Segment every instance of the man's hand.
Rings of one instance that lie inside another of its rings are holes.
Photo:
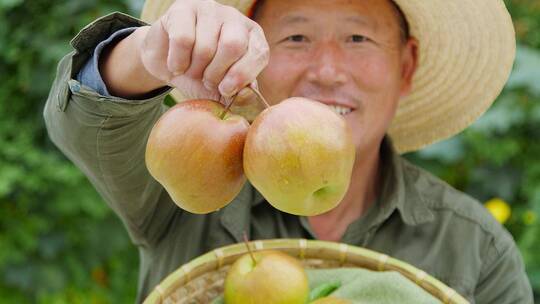
[[[104,80],[111,93],[118,96],[131,97],[147,93],[162,86],[169,85],[177,88],[188,98],[211,98],[217,100],[222,96],[230,97],[255,80],[257,76],[268,63],[269,55],[269,48],[263,32],[259,25],[231,7],[222,5],[212,0],[176,0],[164,15],[149,27],[141,27],[114,47],[103,59],[101,67]]]

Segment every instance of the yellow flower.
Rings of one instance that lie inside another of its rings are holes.
[[[511,214],[511,209],[507,202],[499,198],[493,198],[484,204],[490,213],[494,216],[496,220],[502,224],[506,223],[509,218]]]

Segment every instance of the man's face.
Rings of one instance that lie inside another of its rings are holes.
[[[328,104],[335,104],[353,110],[343,116],[351,128],[356,148],[359,153],[378,148],[379,144],[395,114],[399,99],[408,93],[416,62],[416,43],[412,38],[406,42],[402,39],[397,11],[388,0],[364,0],[360,1],[332,0],[269,0],[261,7],[255,19],[263,28],[270,47],[270,61],[267,67],[259,76],[258,80],[260,89],[271,104],[275,104],[289,97],[296,96],[303,96]]]

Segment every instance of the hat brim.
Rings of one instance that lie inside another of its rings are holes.
[[[413,81],[411,94],[401,100],[395,117],[388,132],[397,150],[401,153],[417,150],[425,146],[450,137],[460,132],[470,125],[488,109],[503,89],[512,69],[516,50],[515,33],[511,18],[502,0],[434,0],[424,1],[394,0],[406,17],[410,27],[410,34],[419,41],[419,64]],[[146,0],[141,18],[151,23],[164,13],[175,0]],[[255,2],[251,0],[221,0],[217,2],[235,7],[244,14],[249,14]],[[173,96],[178,100],[182,99],[181,93],[173,90]]]

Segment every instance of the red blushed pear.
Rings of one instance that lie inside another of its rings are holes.
[[[264,110],[254,121],[248,133],[244,149],[244,171],[248,179],[270,204],[282,211],[297,215],[312,216],[326,212],[336,207],[346,194],[349,185],[355,158],[355,150],[350,130],[344,119],[324,104],[305,98],[293,97]]]
[[[179,207],[192,213],[203,214],[215,211],[223,207],[233,200],[240,192],[246,180],[243,170],[243,164],[242,155],[246,136],[250,125],[242,116],[231,114],[224,106],[217,102],[209,100],[192,100],[177,104],[162,115],[151,131],[147,144],[145,158],[147,167],[150,173],[166,190],[174,201]]]

